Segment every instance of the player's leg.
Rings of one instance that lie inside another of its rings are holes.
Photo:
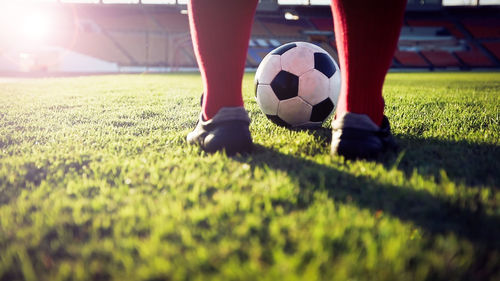
[[[391,0],[383,1],[361,0],[332,0],[332,11],[334,18],[334,26],[337,46],[342,74],[342,88],[337,109],[336,119],[333,123],[332,152],[344,155],[348,157],[372,157],[389,146],[395,145],[390,134],[389,124],[384,115],[384,101],[382,97],[382,89],[386,73],[391,65],[393,56],[396,49],[407,0]]]
[[[188,6],[191,35],[197,60],[202,76],[204,91],[202,103],[202,113],[196,129],[188,135],[188,142],[198,144],[207,151],[214,151],[224,149],[229,152],[236,152],[247,150],[251,144],[251,138],[248,130],[249,118],[243,107],[242,90],[242,83],[252,23],[258,0],[190,0]]]

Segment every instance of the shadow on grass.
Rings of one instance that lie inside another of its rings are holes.
[[[388,165],[397,165],[397,168],[409,175],[415,170],[420,174],[428,176],[433,176],[437,180],[442,180],[442,171],[446,172],[446,177],[456,183],[464,183],[468,185],[500,187],[500,146],[488,144],[479,144],[469,143],[465,141],[444,141],[435,139],[423,138],[414,138],[398,137],[397,141],[400,145],[402,156],[400,159],[390,159],[383,164]]]
[[[382,163],[387,169],[395,166],[409,177],[415,171],[422,175],[434,177],[436,181],[441,181],[445,175],[450,180],[458,184],[464,183],[473,186],[487,186],[500,187],[500,146],[489,144],[477,144],[464,141],[448,141],[426,138],[410,138],[403,136],[396,136],[396,140],[399,146],[399,151],[396,153],[387,153],[379,157],[376,161]],[[307,131],[314,137],[316,142],[320,142],[325,146],[329,146],[331,141],[331,131],[326,128],[321,128]]]
[[[411,222],[427,231],[431,235],[452,233],[460,237],[464,237],[484,251],[495,249],[500,250],[500,218],[486,213],[479,199],[464,201],[435,196],[426,191],[380,183],[368,177],[350,175],[331,166],[323,165],[310,160],[285,154],[256,144],[255,151],[249,156],[235,157],[254,167],[267,167],[285,172],[300,184],[300,194],[298,200],[298,208],[307,207],[314,200],[313,193],[319,190],[323,190],[327,192],[330,198],[336,201],[355,205],[375,212],[380,211],[405,221]],[[288,207],[296,210],[296,205]]]

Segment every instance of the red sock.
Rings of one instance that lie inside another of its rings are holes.
[[[342,88],[337,108],[337,116],[347,112],[366,114],[377,124],[381,125],[384,109],[384,102],[382,96],[382,89],[386,73],[391,65],[393,56],[396,49],[407,0],[388,0],[384,1],[362,0],[332,0],[332,9],[336,41],[342,73]]]
[[[202,77],[204,89],[203,112],[205,118],[210,119],[218,112],[221,107],[228,107],[243,106],[242,91],[242,80],[247,54],[248,46],[257,0],[189,0],[190,27],[195,53]]]

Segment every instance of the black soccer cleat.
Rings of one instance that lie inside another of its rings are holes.
[[[187,141],[189,144],[198,145],[205,151],[211,153],[218,151],[225,151],[227,155],[233,155],[237,153],[247,153],[251,151],[253,147],[253,143],[249,129],[250,119],[247,113],[243,107],[222,107],[211,120],[205,121],[201,112],[200,117],[195,129],[187,135]]]
[[[349,112],[332,121],[332,132],[331,153],[335,155],[341,155],[348,159],[372,159],[376,158],[384,151],[397,149],[397,145],[391,133],[389,122],[386,116],[383,117],[383,121],[380,127],[375,124],[367,115],[363,114],[349,113]]]

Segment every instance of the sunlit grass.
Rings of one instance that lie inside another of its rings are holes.
[[[483,280],[500,278],[500,192],[500,73],[429,73],[425,74],[389,74],[385,89],[386,111],[401,149],[374,162],[348,161],[329,155],[329,125],[314,131],[291,131],[272,124],[260,112],[253,98],[252,74],[246,75],[243,85],[246,105],[252,119],[251,131],[257,146],[250,156],[227,157],[223,154],[208,155],[185,143],[185,136],[194,126],[198,117],[201,82],[198,75],[140,75],[8,80],[0,82],[0,280],[361,280]]]

